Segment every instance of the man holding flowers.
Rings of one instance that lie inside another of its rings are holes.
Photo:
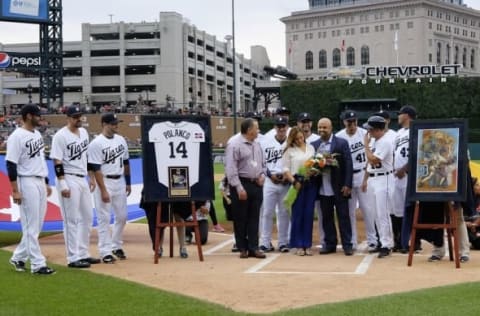
[[[331,120],[327,118],[322,118],[318,121],[317,128],[320,139],[312,143],[316,153],[321,155],[324,159],[324,164],[321,172],[319,193],[320,197],[320,204],[322,212],[322,222],[325,235],[324,239],[325,243],[324,247],[320,250],[320,254],[328,254],[336,252],[337,242],[337,235],[334,212],[336,209],[343,251],[346,256],[353,256],[352,234],[348,203],[351,193],[353,173],[353,166],[349,146],[347,141],[334,135]]]

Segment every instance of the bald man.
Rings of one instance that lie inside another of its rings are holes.
[[[322,118],[318,121],[317,130],[320,139],[311,143],[317,153],[328,154],[335,155],[338,162],[338,166],[327,166],[321,176],[321,184],[319,192],[322,215],[322,223],[325,235],[324,238],[324,247],[320,250],[320,254],[324,255],[336,252],[337,244],[337,232],[335,222],[335,212],[336,210],[342,245],[345,256],[353,256],[352,233],[348,204],[351,193],[353,174],[353,166],[348,142],[344,139],[335,136],[332,132],[333,129],[331,120],[327,118]]]

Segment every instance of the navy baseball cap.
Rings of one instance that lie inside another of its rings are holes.
[[[117,115],[113,113],[106,113],[102,115],[101,120],[102,123],[111,124],[113,124],[114,125],[124,121],[118,119]]]
[[[37,105],[29,104],[22,107],[21,112],[22,117],[24,117],[28,114],[30,114],[36,116],[41,116],[41,112],[40,108]]]
[[[245,118],[252,118],[258,120],[256,121],[261,121],[262,119],[262,117],[260,113],[256,112],[254,112],[250,111],[245,114]]]
[[[383,111],[383,110],[378,112],[372,115],[377,116],[379,116],[384,118],[385,119],[390,119],[390,115],[388,111]]]
[[[417,113],[415,107],[414,107],[410,105],[404,105],[406,106],[402,106],[398,112],[398,115],[402,114],[406,114],[411,118],[416,118]]]
[[[369,117],[366,123],[363,124],[363,128],[368,129],[366,130],[377,129],[384,129],[386,124],[386,119],[380,116],[375,115],[370,117]]]
[[[288,125],[288,119],[284,117],[277,117],[275,120],[275,125],[278,126],[283,126]]]
[[[299,122],[303,122],[312,121],[310,114],[306,112],[304,112],[300,113],[297,117],[297,121]]]
[[[84,114],[80,107],[77,105],[72,105],[68,107],[66,111],[66,115],[69,117],[80,116]]]
[[[291,111],[285,107],[284,106],[280,106],[282,107],[277,108],[276,113],[278,115],[290,115]]]
[[[342,118],[344,120],[355,120],[359,117],[357,117],[357,113],[355,111],[351,110],[348,110],[343,113]]]

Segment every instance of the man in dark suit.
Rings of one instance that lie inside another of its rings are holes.
[[[350,197],[352,185],[353,168],[349,146],[347,141],[341,138],[336,137],[332,132],[332,121],[327,118],[323,118],[318,121],[317,129],[320,139],[311,143],[314,147],[317,153],[328,153],[334,155],[338,162],[338,166],[327,166],[320,176],[321,185],[319,190],[320,202],[322,213],[322,222],[325,235],[325,246],[320,250],[320,254],[327,254],[336,252],[337,240],[337,233],[335,223],[334,210],[336,209],[343,249],[346,256],[351,256],[353,253],[351,238],[352,233],[348,205],[348,200]]]

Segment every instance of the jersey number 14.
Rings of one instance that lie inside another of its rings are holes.
[[[177,158],[177,155],[182,155],[178,158],[188,158],[186,146],[185,142],[180,142],[175,148],[175,146],[174,142],[169,142],[170,151],[170,155],[169,157],[170,159],[174,159]]]

